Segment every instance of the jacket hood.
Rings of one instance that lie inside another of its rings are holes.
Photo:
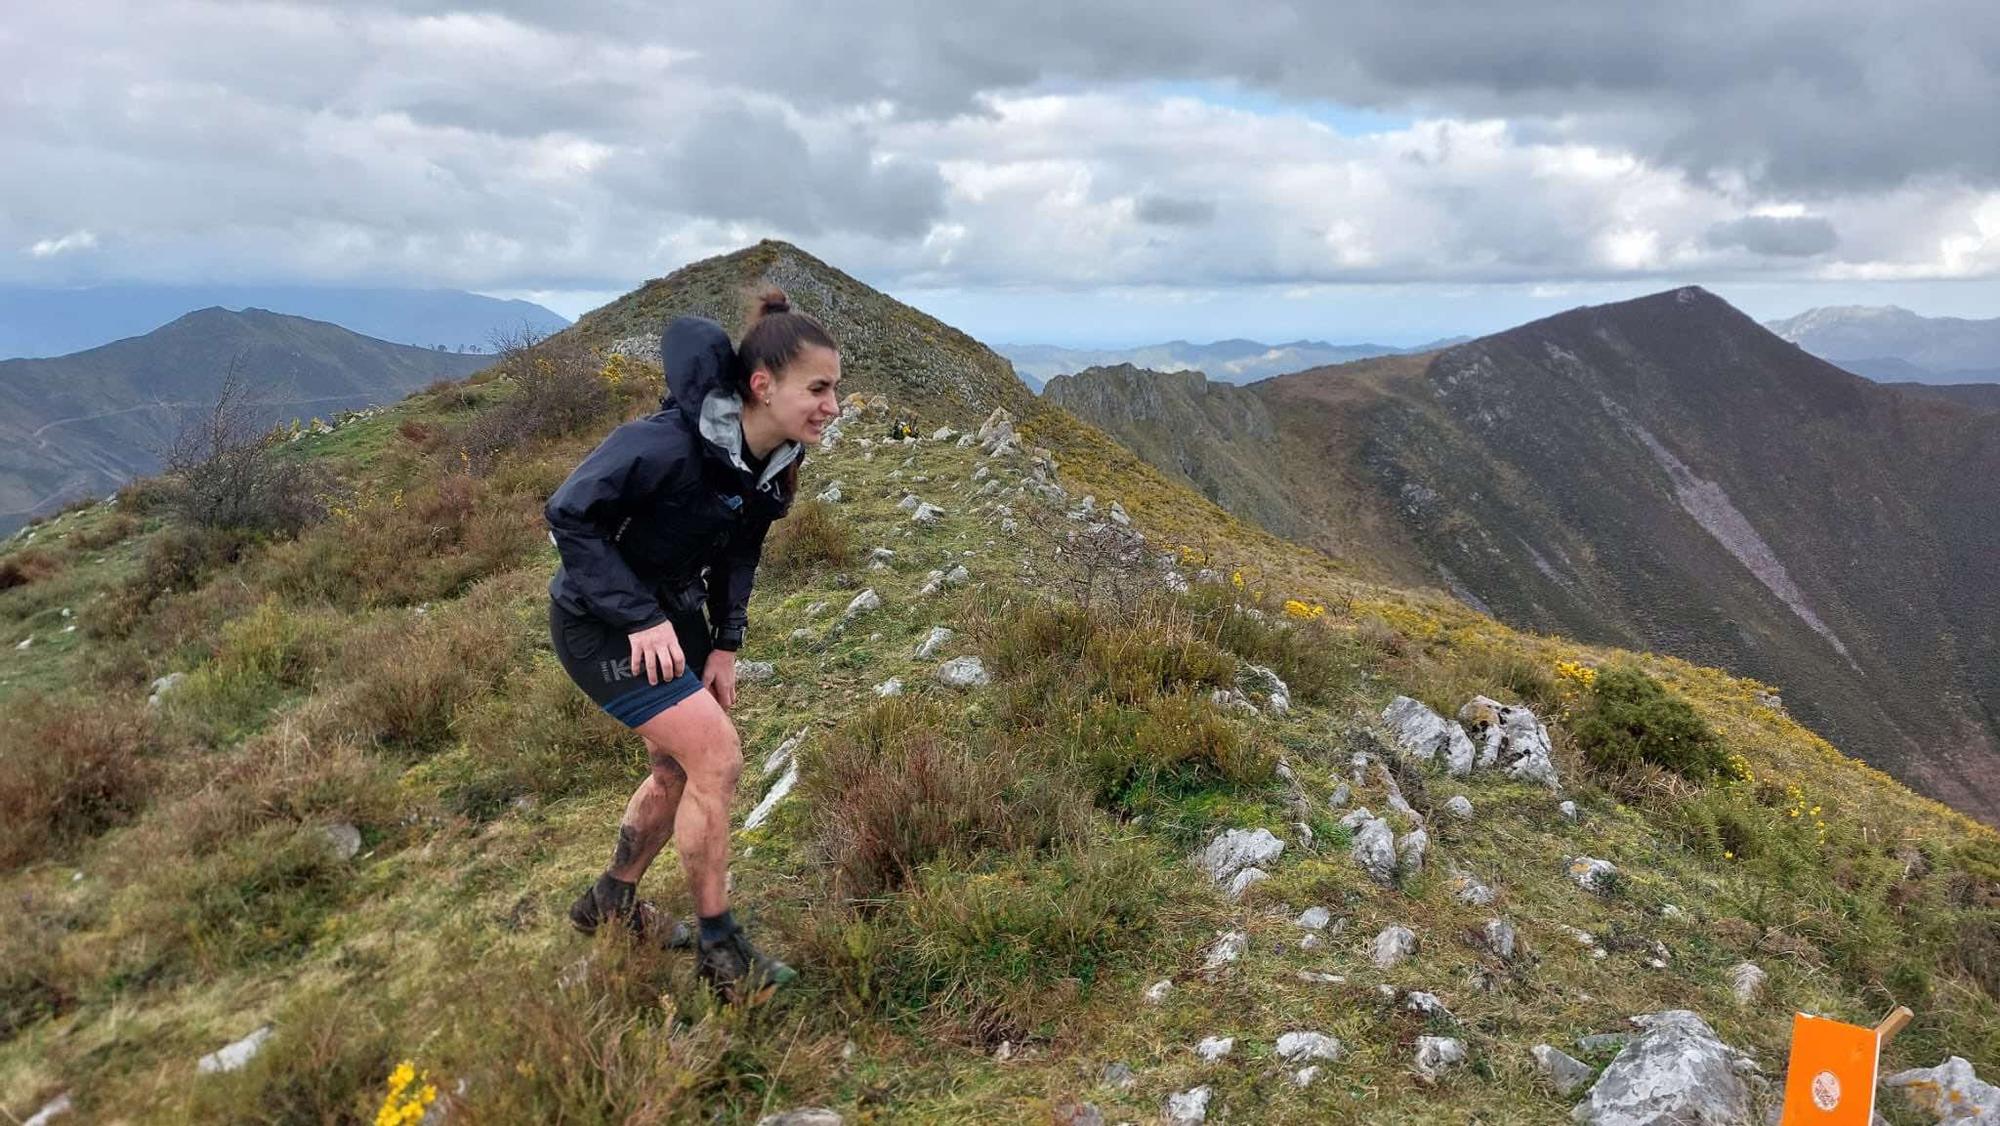
[[[746,475],[751,471],[742,456],[741,399],[733,388],[740,386],[739,363],[732,341],[718,323],[706,318],[686,316],[674,319],[662,333],[660,352],[666,390],[661,402],[662,410],[679,403],[683,417],[695,423],[701,437],[722,457]],[[804,452],[798,442],[788,440],[773,452],[756,482],[758,488],[774,490],[777,477]]]

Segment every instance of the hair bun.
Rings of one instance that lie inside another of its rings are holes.
[[[791,311],[789,300],[782,294],[765,296],[761,303],[760,311],[764,314],[787,313]]]

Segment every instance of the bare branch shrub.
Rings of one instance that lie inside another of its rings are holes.
[[[447,455],[476,476],[488,475],[506,452],[527,443],[574,434],[601,420],[614,404],[613,388],[601,374],[602,362],[592,349],[574,336],[550,336],[526,327],[494,341],[498,378],[514,385],[513,396],[470,419],[447,445]]]
[[[269,410],[255,398],[238,362],[233,360],[212,404],[196,414],[183,416],[173,439],[161,456],[169,487],[165,507],[177,521],[190,527],[294,534],[323,516],[323,477],[310,466],[281,454],[276,433],[264,424]]]
[[[1159,578],[1149,566],[1144,542],[1133,530],[1116,524],[1029,504],[1023,506],[1019,519],[1038,538],[1053,543],[1050,552],[1032,556],[1022,576],[1031,584],[1061,599],[1071,600],[1088,610],[1097,601],[1119,606],[1129,605],[1159,585]]]

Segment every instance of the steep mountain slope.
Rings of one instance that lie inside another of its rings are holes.
[[[611,830],[645,764],[636,740],[577,693],[548,649],[545,584],[555,561],[538,515],[549,493],[619,419],[654,408],[660,374],[641,363],[587,363],[565,375],[610,384],[615,406],[566,433],[516,441],[484,469],[451,439],[535,405],[498,367],[287,447],[345,480],[354,499],[291,541],[250,540],[221,555],[147,506],[148,488],[38,524],[0,553],[0,843],[13,859],[0,877],[0,1108],[15,1119],[67,1098],[78,1121],[368,1121],[427,1089],[452,1121],[734,1123],[816,1105],[850,1122],[1156,1121],[1176,1096],[1228,1122],[1560,1122],[1583,1096],[1545,1074],[1539,1044],[1576,1051],[1582,1080],[1606,1086],[1642,1052],[1610,1043],[1634,1014],[1691,1009],[1777,1081],[1794,1008],[1868,1022],[1898,1000],[1919,1013],[1885,1060],[1889,1070],[1961,1054],[1990,1076],[1999,1065],[2000,838],[1829,748],[1747,682],[1684,662],[1515,632],[1443,599],[1332,575],[1319,555],[1249,528],[1049,403],[1015,423],[964,403],[849,399],[838,438],[809,453],[802,504],[774,530],[754,596],[736,720],[747,766],[734,811],[735,911],[804,974],[763,1008],[717,1010],[681,954],[571,933],[562,911],[609,854]],[[1642,668],[1728,752],[1719,776],[1600,767],[1586,734],[1599,683]],[[1545,717],[1557,782],[1446,765],[1382,715],[1413,715],[1440,731],[1478,693]],[[831,290],[842,278],[767,244],[654,285],[647,319],[705,305],[718,285],[776,260]],[[859,288],[845,314],[939,335],[923,315]],[[1724,1068],[1715,1085],[1760,1122],[1778,1088]],[[974,344],[917,383],[977,385],[991,368]],[[684,916],[688,900],[664,856],[645,891]],[[194,1061],[235,1042],[249,1062],[233,1071]],[[926,437],[893,436],[908,413]]]
[[[219,306],[234,311],[261,309],[337,324],[361,335],[426,348],[490,350],[497,336],[510,338],[526,328],[543,334],[562,330],[568,319],[532,302],[493,298],[461,291],[400,288],[256,285],[110,285],[61,289],[0,285],[0,358],[54,357],[89,349],[149,331],[196,310]]]
[[[1670,652],[1782,685],[1794,710],[1846,747],[1931,793],[1990,819],[2000,815],[2000,609],[1995,446],[2000,419],[1880,387],[1799,352],[1702,290],[1690,289],[1551,317],[1390,371],[1379,361],[1287,376],[1255,386],[1290,453],[1282,482],[1303,504],[1374,511],[1376,542],[1303,538],[1320,547],[1407,561],[1418,560],[1463,599],[1517,625]]]
[[[157,451],[172,438],[180,412],[210,405],[233,364],[271,420],[320,416],[394,400],[438,378],[462,376],[490,362],[490,358],[406,346],[362,336],[334,325],[255,309],[236,313],[213,307],[190,313],[147,334],[53,359],[0,360],[0,532],[11,531],[35,513],[55,510],[68,498],[112,491],[132,478],[159,470]]]
[[[1945,384],[1913,382],[1896,382],[1883,384],[1905,393],[1950,402],[1980,410],[1995,411],[2000,409],[2000,379],[1990,383],[1984,382]]]
[[[1129,366],[1146,370],[1172,372],[1197,371],[1216,382],[1241,385],[1289,372],[1387,355],[1403,355],[1436,350],[1466,339],[1460,338],[1409,348],[1364,343],[1335,345],[1323,341],[1301,340],[1272,345],[1245,339],[1220,340],[1209,344],[1195,344],[1180,340],[1125,349],[1076,349],[1034,344],[1001,345],[998,349],[1027,381],[1041,385],[1058,375],[1079,373],[1087,368]]]
[[[1896,306],[1842,306],[1815,308],[1790,318],[1767,322],[1766,328],[1811,353],[1874,379],[1915,379],[1927,382],[1957,383],[1990,381],[2000,372],[2000,320],[1923,316]]]

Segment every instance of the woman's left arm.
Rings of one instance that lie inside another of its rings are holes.
[[[747,627],[747,608],[753,589],[754,575],[771,522],[767,519],[753,519],[738,527],[725,544],[718,559],[711,567],[708,585],[708,611],[713,633],[713,649],[733,652],[741,647]]]

